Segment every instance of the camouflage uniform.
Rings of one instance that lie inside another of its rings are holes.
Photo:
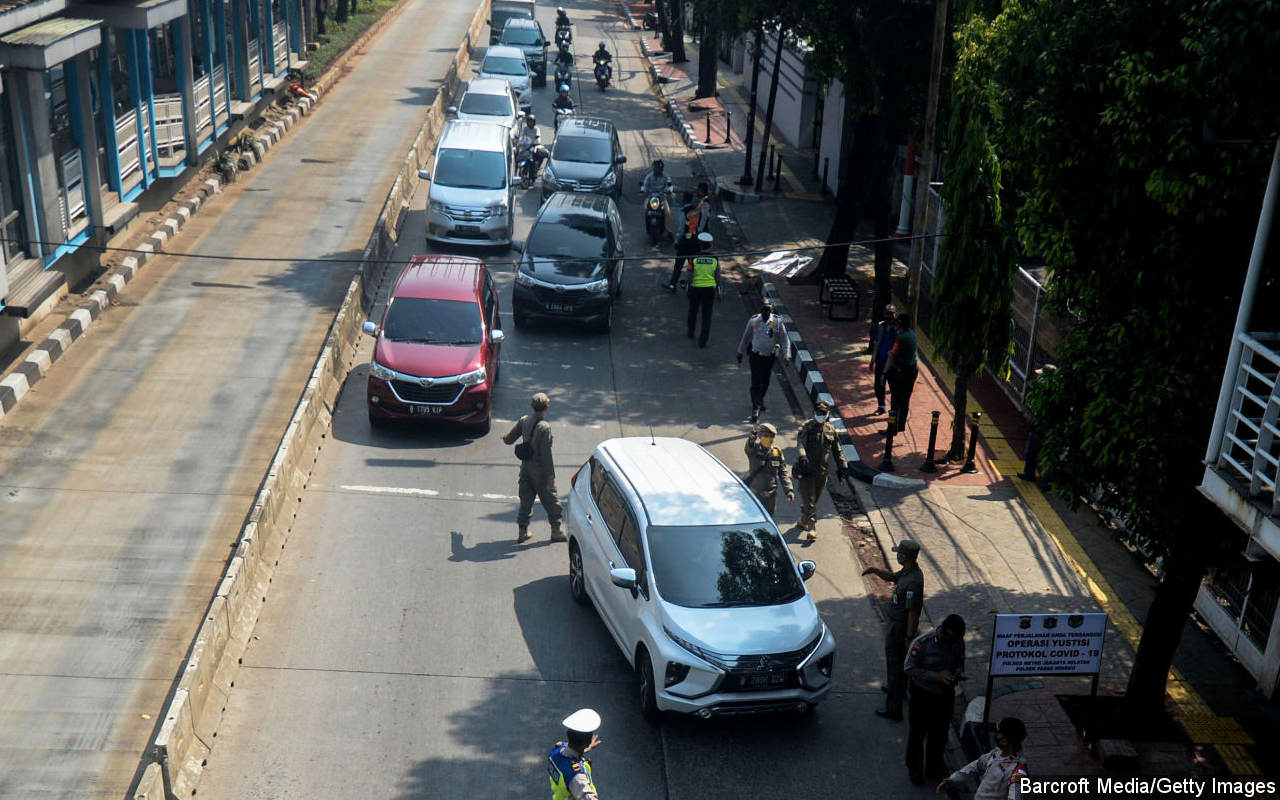
[[[794,501],[794,491],[788,470],[781,450],[771,446],[767,448],[760,442],[760,435],[776,436],[776,429],[767,423],[757,431],[752,431],[743,447],[748,459],[749,470],[744,482],[756,495],[771,515],[775,513],[779,483],[789,502]]]
[[[798,439],[800,453],[807,462],[807,474],[799,479],[802,506],[800,520],[801,529],[809,531],[811,539],[816,538],[816,505],[827,485],[829,458],[835,458],[838,474],[843,474],[849,466],[841,448],[835,428],[828,422],[819,422],[815,419],[810,419],[801,428]]]

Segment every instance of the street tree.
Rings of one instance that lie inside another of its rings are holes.
[[[688,59],[685,51],[684,40],[684,0],[670,0],[670,49],[671,57],[671,63],[685,63]],[[665,0],[657,0],[662,3]]]
[[[1003,205],[1003,167],[991,138],[994,122],[991,105],[985,91],[985,65],[979,57],[984,39],[995,34],[979,16],[957,32],[957,62],[952,81],[950,122],[942,192],[947,210],[942,247],[932,288],[933,306],[931,329],[936,346],[953,370],[954,419],[947,460],[964,458],[969,380],[987,364],[999,371],[1008,362],[1011,339],[1009,322],[1013,275],[1016,268],[1016,239]]]
[[[1034,423],[1044,436],[1041,463],[1056,489],[1069,499],[1096,498],[1144,548],[1160,557],[1162,579],[1147,615],[1125,695],[1137,713],[1161,713],[1169,670],[1199,585],[1219,547],[1239,548],[1239,532],[1196,491],[1226,352],[1280,114],[1280,60],[1275,58],[1280,5],[1242,0],[1188,0],[1129,2],[1110,0],[1008,0],[973,58],[991,76],[983,92],[1000,124],[994,142],[1015,200],[1020,249],[1049,266],[1049,302],[1071,325],[1055,355],[1057,369],[1033,383],[1029,400]]]

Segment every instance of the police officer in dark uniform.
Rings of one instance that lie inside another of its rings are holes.
[[[906,755],[906,763],[912,783],[923,786],[926,776],[939,780],[947,776],[943,755],[954,708],[955,686],[963,675],[965,622],[959,615],[951,614],[934,630],[918,637],[911,644],[903,669],[910,682],[909,727]]]
[[[586,757],[586,753],[598,746],[600,741],[596,734],[601,724],[601,716],[592,709],[584,708],[573,713],[562,722],[566,730],[566,739],[555,744],[549,752],[547,768],[552,792],[552,800],[598,800],[590,762]]]
[[[919,544],[912,540],[906,538],[892,547],[902,568],[894,573],[874,566],[864,569],[863,575],[874,574],[884,580],[894,584],[888,616],[884,645],[887,673],[887,679],[884,687],[887,695],[885,709],[875,711],[877,715],[893,721],[901,721],[903,704],[906,693],[906,680],[903,669],[909,643],[916,638],[919,618],[923,602],[923,574],[918,564]]]
[[[750,434],[744,446],[748,458],[749,470],[743,481],[760,500],[771,516],[775,513],[779,484],[787,498],[788,502],[793,502],[795,496],[786,462],[780,449],[774,446],[777,433],[776,426],[765,422]]]

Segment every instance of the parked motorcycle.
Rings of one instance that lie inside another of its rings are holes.
[[[600,90],[603,91],[609,86],[611,78],[611,68],[608,63],[594,58],[595,65],[594,70],[594,78]]]
[[[670,234],[667,229],[667,219],[668,197],[666,192],[648,192],[646,196],[644,207],[644,221],[651,245],[668,238]]]

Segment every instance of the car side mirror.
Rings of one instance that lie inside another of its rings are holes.
[[[419,169],[417,174],[419,178],[423,180],[429,181],[431,180],[430,171],[425,169]]]
[[[626,156],[625,155],[619,156],[615,158],[615,164],[625,164],[627,160]]]
[[[362,331],[366,334],[377,337],[378,333],[378,327],[372,320],[366,320],[362,325]]]
[[[491,331],[491,341],[495,344],[501,344],[505,339],[505,334],[503,330],[499,329],[495,329]]]
[[[802,580],[807,581],[816,573],[817,569],[816,563],[811,560],[804,560],[798,563],[798,570]]]
[[[456,105],[451,105],[446,108],[447,113],[456,115],[458,113],[458,109]]]
[[[610,578],[612,583],[616,586],[630,591],[634,594],[637,590],[636,573],[634,569],[628,568],[614,568],[610,570]]]

